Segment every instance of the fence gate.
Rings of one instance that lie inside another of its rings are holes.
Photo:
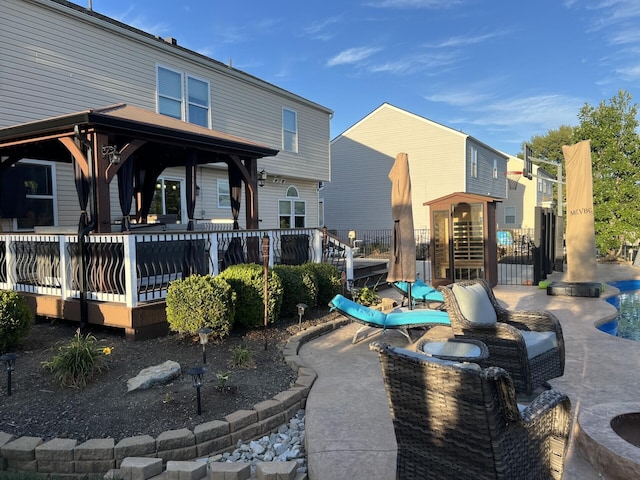
[[[536,207],[535,214],[534,264],[534,275],[533,282],[536,286],[542,280],[546,279],[548,274],[552,273],[556,258],[556,231],[557,225],[555,212],[551,208]]]

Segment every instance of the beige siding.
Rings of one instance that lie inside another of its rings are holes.
[[[389,105],[385,104],[338,137],[332,143],[332,181],[324,188],[325,208],[325,221],[328,227],[334,229],[382,229],[391,228],[390,184],[388,173],[398,153],[406,152],[409,157],[412,186],[414,221],[415,228],[429,228],[428,208],[423,206],[424,202],[458,191],[465,191],[465,147],[466,135]]]
[[[211,122],[212,128],[246,138],[277,149],[282,149],[282,108],[286,107],[297,112],[299,153],[280,152],[277,156],[260,160],[259,169],[289,178],[304,185],[303,191],[308,205],[317,204],[316,184],[320,181],[328,181],[330,173],[329,144],[331,111],[310,101],[215,61],[144,34],[122,27],[68,7],[43,0],[1,0],[0,5],[0,38],[3,48],[0,57],[0,127],[117,103],[125,103],[156,111],[156,67],[160,65],[208,81],[210,85]],[[121,216],[117,195],[117,184],[114,180],[111,187],[112,220]],[[60,209],[70,208],[71,194],[66,191],[69,183],[59,184]],[[273,226],[267,219],[278,217],[276,211],[264,212],[265,220],[260,226],[265,228]],[[208,205],[196,207],[196,214],[203,210],[216,216],[223,213]],[[60,223],[76,216],[77,200],[74,212],[60,213]],[[277,195],[272,184],[263,188],[265,197]],[[310,226],[317,225],[317,214]]]

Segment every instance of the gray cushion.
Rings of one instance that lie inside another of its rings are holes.
[[[457,301],[462,314],[469,322],[479,324],[487,324],[489,325],[497,323],[497,316],[492,304],[484,288],[480,283],[464,286],[453,284],[452,290]]]
[[[557,338],[555,332],[520,331],[526,346],[528,359],[531,359],[553,348],[557,348]]]

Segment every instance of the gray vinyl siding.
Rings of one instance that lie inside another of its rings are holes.
[[[466,169],[466,192],[471,193],[490,196],[496,198],[506,198],[506,183],[504,173],[506,169],[507,162],[504,156],[496,154],[496,152],[469,138],[467,142]],[[473,178],[470,174],[471,170],[471,160],[473,147],[478,150],[478,174],[477,178]],[[494,159],[497,159],[498,169],[498,174],[497,178],[493,179],[493,171]]]
[[[319,181],[328,181],[330,176],[330,110],[287,91],[215,61],[144,34],[51,1],[39,0],[1,0],[0,5],[0,39],[3,45],[0,60],[0,127],[36,120],[91,108],[96,108],[123,102],[156,112],[156,70],[159,65],[208,81],[210,85],[210,121],[213,129],[242,137],[281,150],[282,146],[282,108],[297,111],[298,129],[298,153],[280,152],[277,156],[258,160],[259,169],[289,178],[302,184],[308,211],[311,204],[317,213],[316,187]],[[265,208],[274,209],[273,205],[260,204],[261,228],[274,228],[271,219],[277,219],[277,201],[274,211],[264,212]],[[117,196],[117,183],[114,179],[111,185],[112,220],[121,217]],[[75,196],[74,185],[57,183],[58,195],[66,199],[59,205],[61,210],[69,208],[72,195],[59,190],[71,187]],[[77,198],[72,213],[60,213],[61,224],[77,214]],[[196,214],[202,210],[218,215],[213,206],[196,206]],[[259,193],[268,198],[273,185],[266,185]],[[317,215],[307,217],[309,226],[317,226]]]

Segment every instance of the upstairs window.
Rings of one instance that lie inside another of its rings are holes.
[[[183,96],[182,89],[182,74],[162,67],[158,67],[157,79],[158,101],[158,113],[182,120],[182,100]]]
[[[471,146],[470,172],[470,177],[473,178],[478,178],[478,152],[477,148]]]
[[[290,152],[297,153],[298,149],[297,115],[295,111],[287,109],[283,109],[283,115],[282,119],[283,127],[283,150]]]
[[[498,177],[498,163],[497,159],[494,159],[493,162],[493,179],[497,179]]]
[[[187,121],[207,128],[209,127],[209,83],[192,77],[187,77],[187,84],[188,110],[188,116]]]

